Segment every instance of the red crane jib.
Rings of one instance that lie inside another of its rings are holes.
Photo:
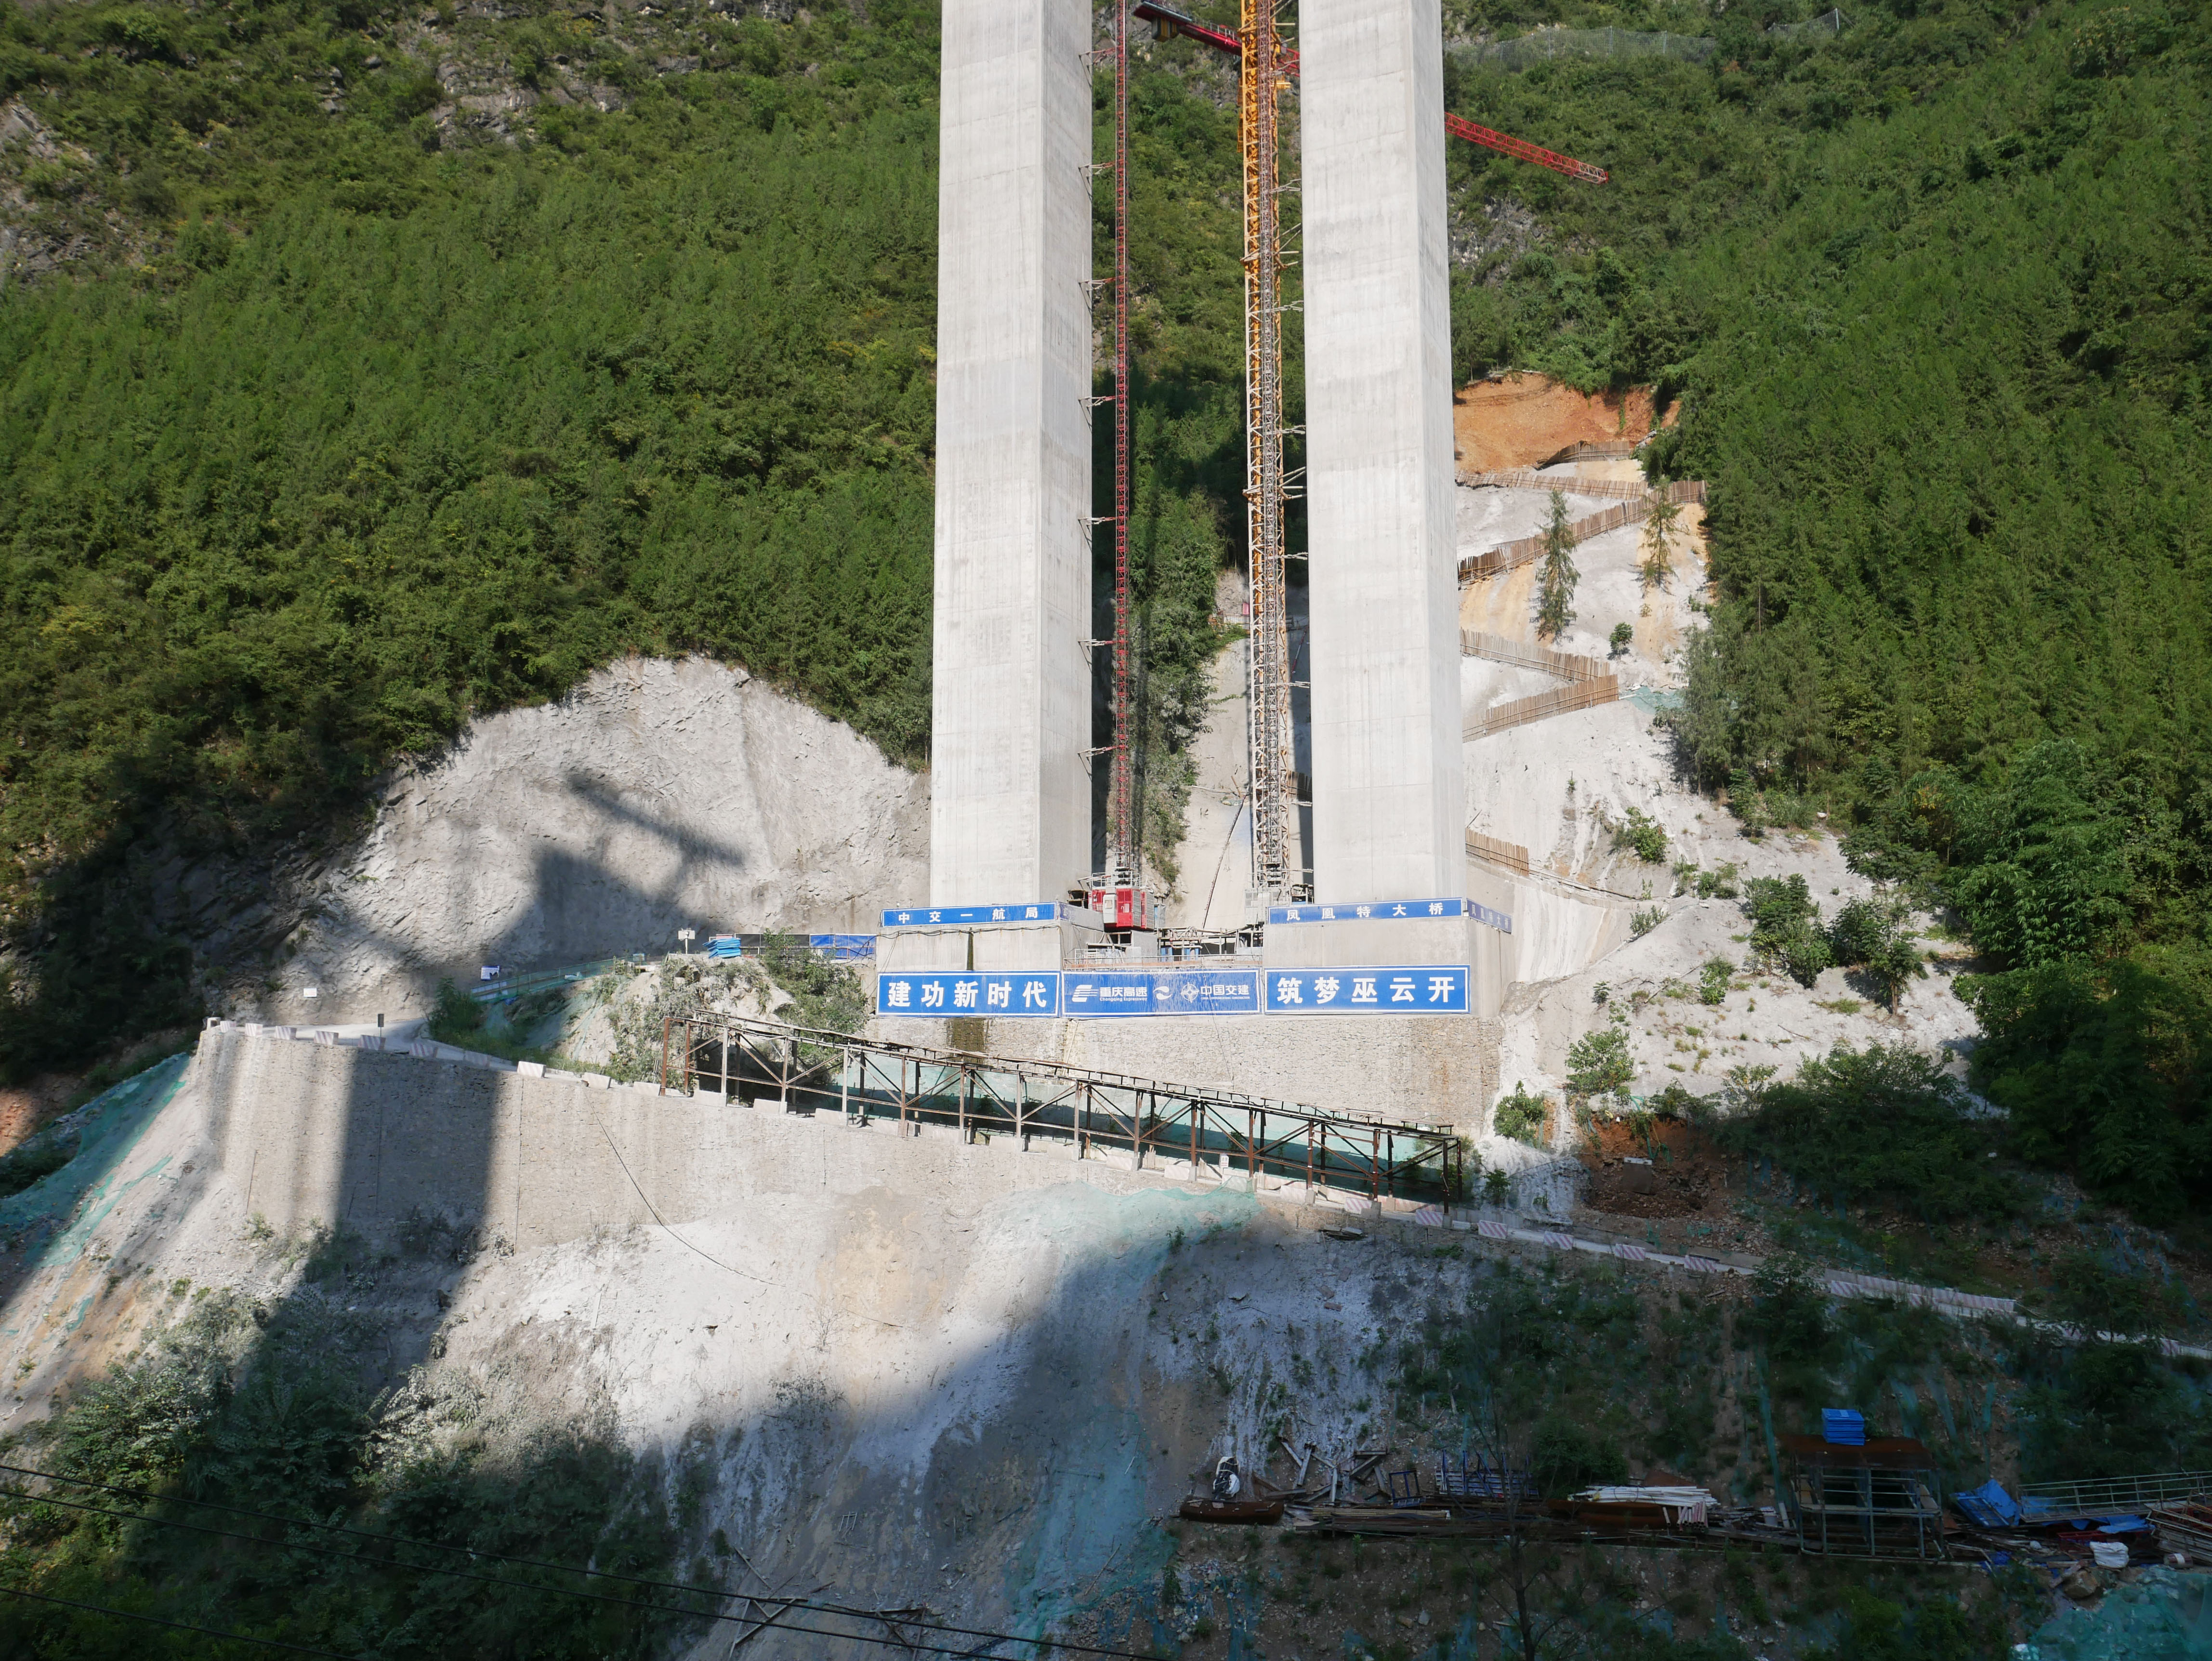
[[[1602,185],[1610,179],[1607,170],[1498,131],[1448,113],[1443,119],[1446,130],[1451,135],[1585,182]],[[1133,16],[1155,24],[1162,39],[1182,34],[1231,56],[1241,54],[1240,41],[1235,32],[1204,24],[1151,0],[1143,0],[1132,9]],[[1292,80],[1298,76],[1298,55],[1291,52],[1282,59],[1283,72]]]
[[[1586,182],[1602,185],[1609,180],[1607,170],[1517,139],[1448,113],[1443,119],[1448,133]]]

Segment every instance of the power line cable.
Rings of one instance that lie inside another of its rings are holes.
[[[10,1585],[0,1585],[0,1593],[30,1601],[106,1615],[285,1652],[290,1653],[325,1658],[329,1661],[359,1661],[359,1657],[215,1628],[103,1605],[60,1598]]]
[[[738,1597],[775,1607],[766,1620],[711,1610],[687,1609],[540,1583],[486,1576],[459,1569],[386,1561],[359,1553],[307,1546],[139,1513],[124,1512],[48,1496],[15,1496],[119,1520],[143,1523],[262,1547],[265,1549],[302,1552],[313,1556],[362,1562],[373,1567],[466,1580],[507,1589],[538,1591],[684,1619],[745,1625],[750,1628],[737,1640],[741,1645],[772,1626],[785,1632],[948,1656],[978,1657],[1006,1643],[1052,1644],[1054,1640],[1008,1634],[988,1636],[982,1646],[961,1648],[917,1643],[901,1635],[894,1638],[797,1624],[789,1618],[794,1609],[880,1622],[896,1634],[897,1628],[886,1615],[813,1603],[806,1600],[759,1597],[752,1594],[716,1593],[717,1597]],[[941,1629],[915,1622],[917,1632],[947,1636]],[[331,1652],[310,1650],[302,1652],[327,1656]]]
[[[672,1238],[718,1268],[759,1284],[774,1287],[775,1283],[725,1262],[684,1238],[668,1224],[647,1195],[630,1170],[605,1124],[593,1114],[593,1123],[599,1129],[624,1175],[656,1222]]]
[[[1142,1652],[918,1621],[907,1610],[882,1611],[779,1596],[728,1591],[720,1588],[644,1578],[282,1516],[250,1508],[173,1496],[1,1463],[0,1471],[80,1487],[145,1502],[180,1504],[277,1524],[368,1540],[394,1548],[410,1546],[652,1589],[722,1599],[742,1597],[763,1607],[807,1610],[846,1619],[889,1623],[885,1616],[896,1616],[902,1624],[929,1635],[990,1640],[989,1648],[1006,1642],[1048,1646],[1068,1653],[1148,1661]],[[17,1493],[11,1497],[31,1502],[51,1504],[123,1520],[144,1522],[284,1550],[296,1550],[417,1573],[441,1575],[514,1589],[538,1591],[690,1619],[733,1622],[744,1617],[616,1597],[593,1592],[418,1564],[228,1531],[138,1512],[116,1511],[54,1496]],[[878,1644],[890,1641],[860,1634],[786,1626],[785,1630]],[[970,1654],[978,1652],[908,1644],[938,1654]]]

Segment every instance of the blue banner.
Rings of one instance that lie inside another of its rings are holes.
[[[845,961],[872,958],[874,952],[874,936],[871,934],[810,934],[808,943],[811,948],[836,960]]]
[[[1469,901],[1455,898],[1398,901],[1280,906],[1270,908],[1267,919],[1270,924],[1376,920],[1410,920],[1468,916]]]
[[[1018,904],[907,908],[883,912],[883,928],[953,926],[1000,922],[1058,920],[1062,907],[1057,903],[1032,903]]]
[[[1470,1012],[1470,970],[1464,965],[1434,966],[1270,969],[1265,971],[1267,1011],[1270,1013],[1312,1014],[1439,1014]]]
[[[1072,1017],[1143,1015],[1173,1016],[1217,1013],[1261,1013],[1260,970],[1256,968],[1206,969],[1179,965],[1139,970],[1068,971],[1063,975],[1066,1013]]]
[[[1146,1015],[1153,1013],[1154,996],[1152,976],[1145,971],[1070,971],[1062,975],[1066,1012],[1072,1017]]]
[[[1513,920],[1510,915],[1498,912],[1476,903],[1468,902],[1469,913],[1475,920],[1504,934],[1510,934],[1513,931]]]
[[[1060,975],[1057,970],[975,972],[934,971],[886,971],[878,976],[878,1014],[931,1017],[981,1016],[994,1018],[1058,1016],[1060,1013]]]

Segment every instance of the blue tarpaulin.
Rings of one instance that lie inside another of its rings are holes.
[[[2018,1524],[2022,1515],[2020,1507],[2000,1483],[1992,1479],[1978,1488],[1954,1495],[1954,1504],[1969,1520],[1984,1527],[2008,1527]]]

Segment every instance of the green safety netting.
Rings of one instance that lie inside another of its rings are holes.
[[[2134,1583],[2114,1587],[2094,1609],[2075,1608],[2057,1616],[2038,1631],[2032,1641],[2015,1649],[2015,1661],[2212,1661],[2212,1575],[2156,1567],[2143,1571]]]

